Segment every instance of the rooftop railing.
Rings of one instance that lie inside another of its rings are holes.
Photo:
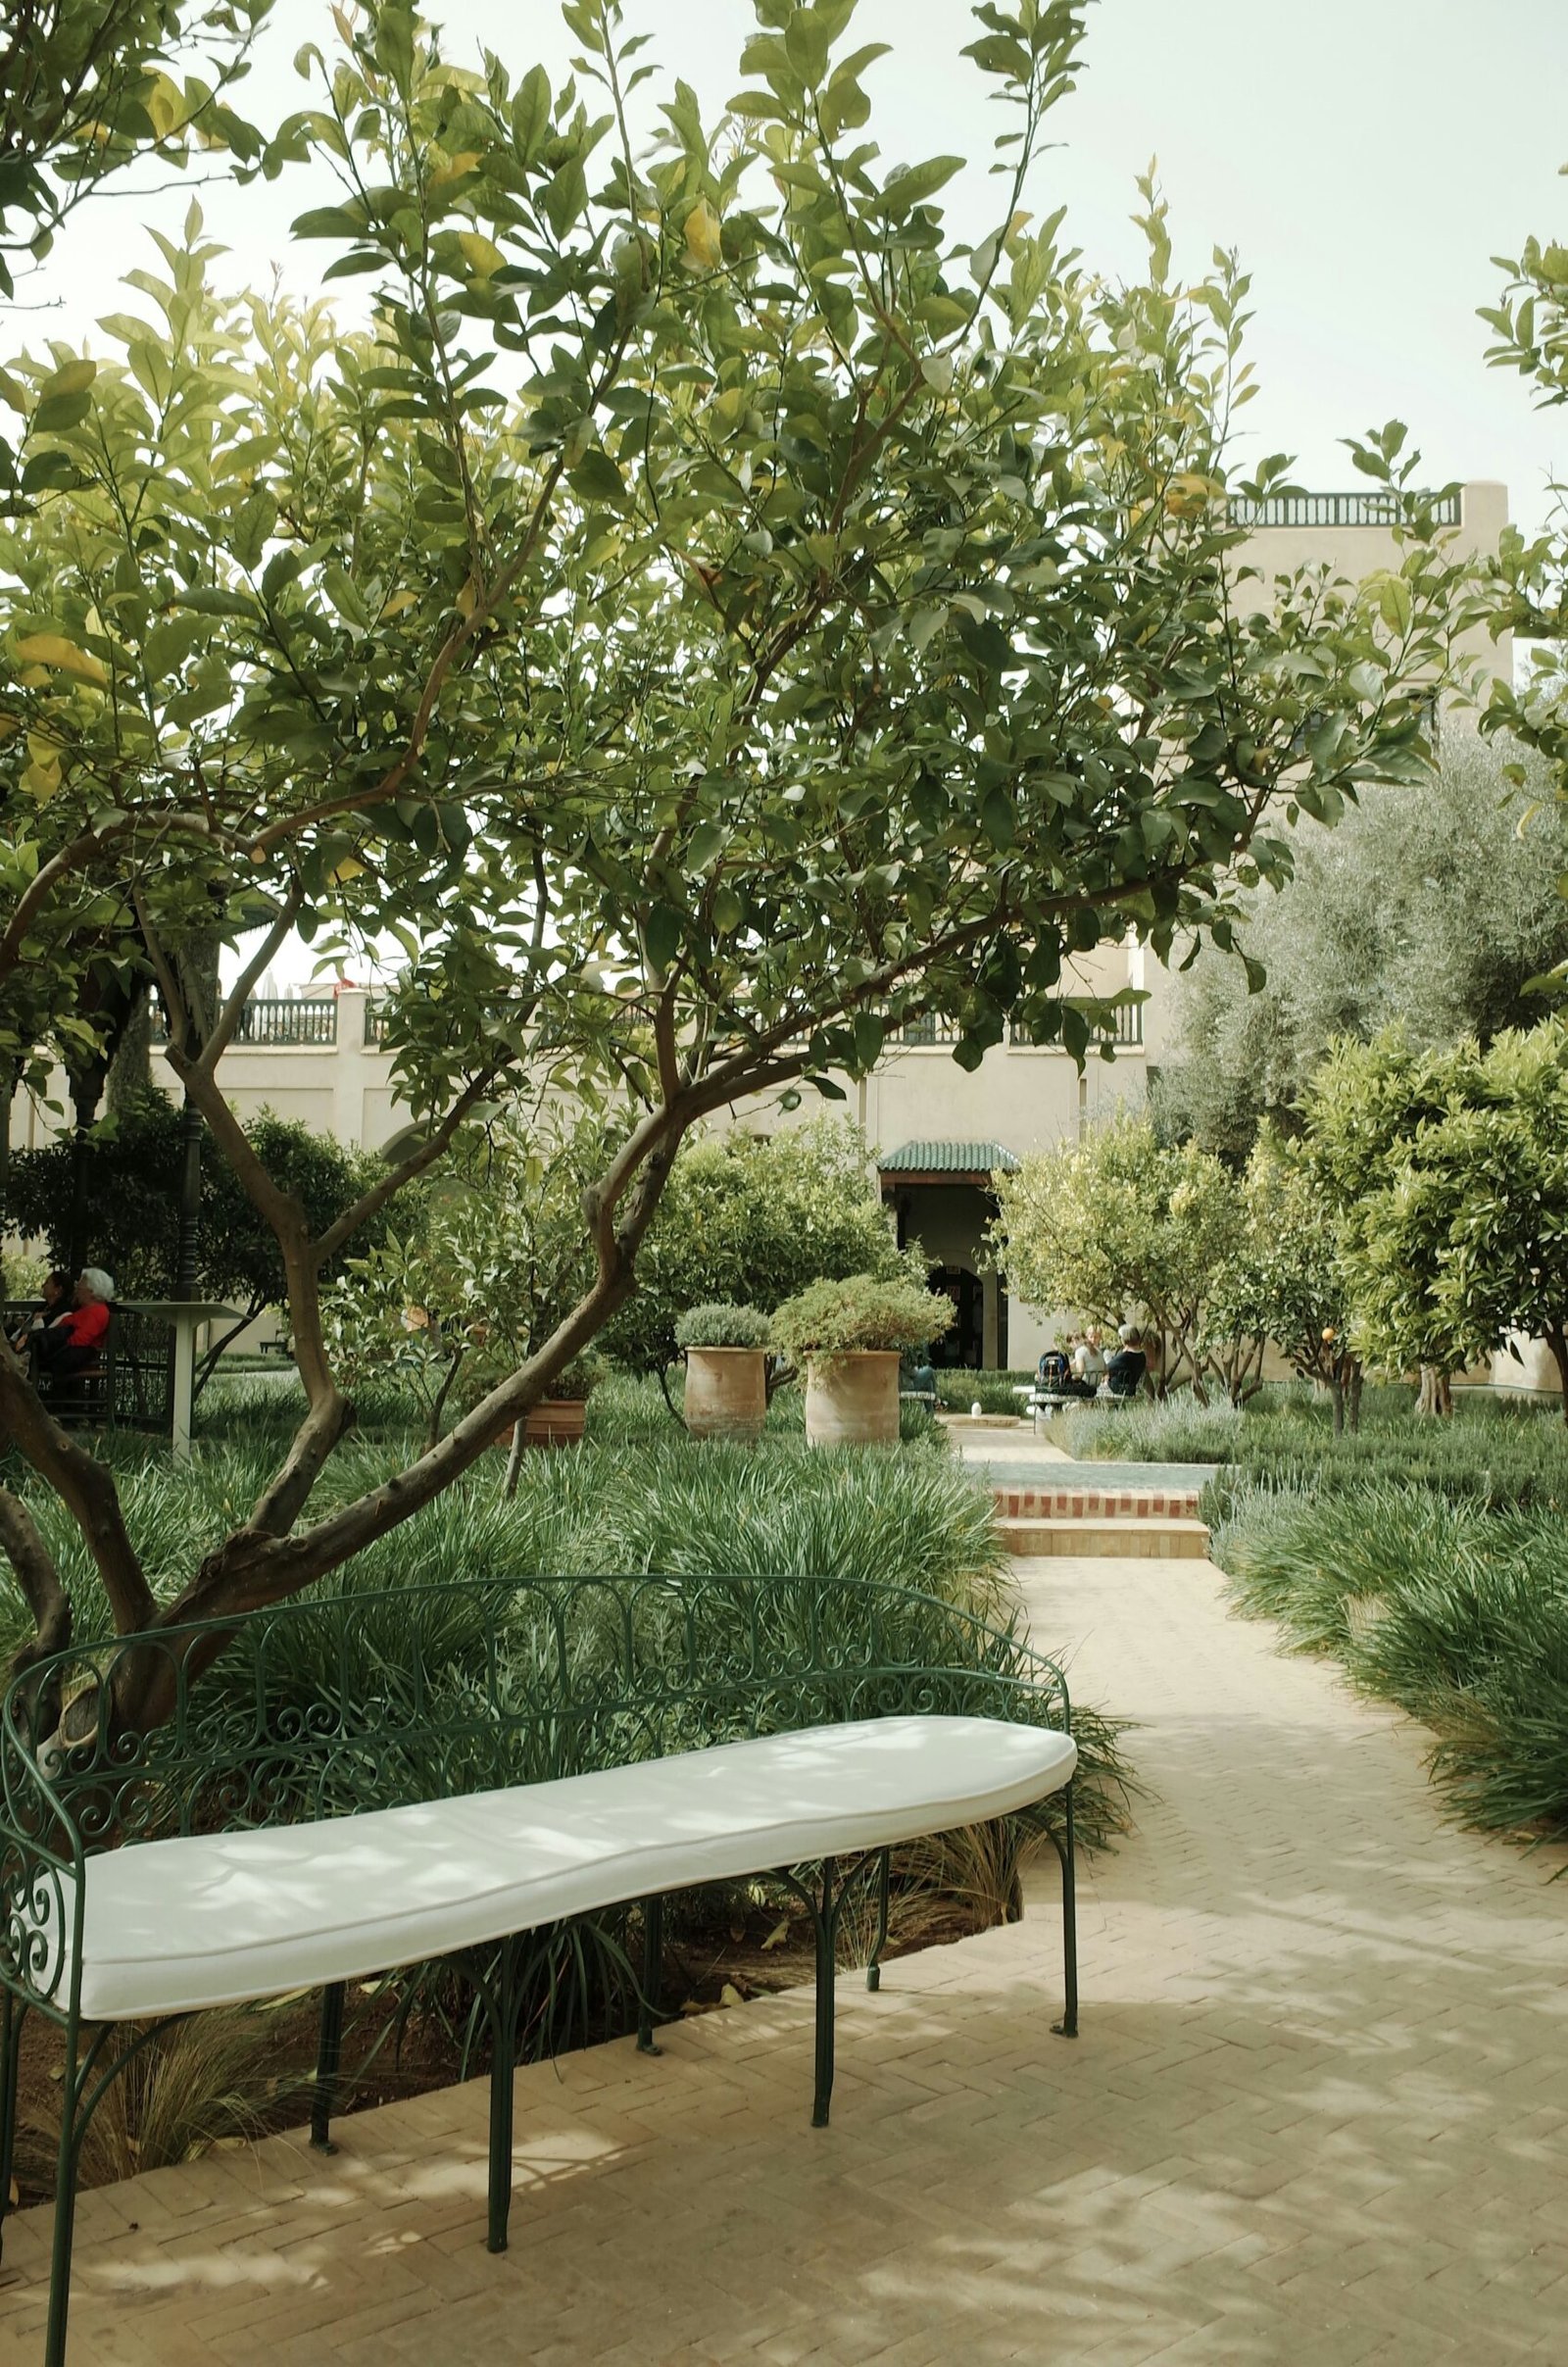
[[[244,1009],[235,1041],[242,1045],[300,1047],[335,1046],[337,1039],[337,1005],[334,998],[267,998],[251,1000]]]
[[[1280,528],[1386,527],[1397,523],[1402,514],[1402,497],[1373,490],[1337,493],[1287,493],[1254,500],[1232,494],[1227,501],[1230,523],[1250,529]],[[1427,497],[1435,522],[1453,526],[1461,523],[1461,497],[1457,491]]]
[[[338,1005],[334,998],[253,998],[245,1007],[231,1048],[334,1048],[338,1042]],[[950,1017],[928,1012],[894,1031],[889,1041],[894,1049],[950,1047],[959,1039],[960,1025]],[[1093,1041],[1131,1048],[1143,1045],[1142,1005],[1118,1006],[1108,1019],[1095,1024]],[[384,1046],[387,1032],[386,1007],[370,997],[364,1004],[363,1044],[372,1050]],[[1015,1047],[1029,1048],[1035,1040],[1023,1027],[1011,1026],[1006,1040]],[[161,1011],[155,1011],[154,1040],[167,1041],[167,1027]],[[1040,1048],[1060,1049],[1054,1038]]]
[[[935,1014],[924,1014],[896,1031],[891,1041],[896,1049],[948,1046],[957,1041],[960,1031],[956,1021]],[[1098,1021],[1093,1028],[1092,1041],[1135,1049],[1143,1044],[1143,1006],[1139,1005],[1118,1006],[1108,1019]],[[1054,1038],[1039,1047],[1030,1031],[1014,1024],[1008,1028],[1007,1040],[1012,1047],[1060,1050],[1059,1040]]]
[[[229,1049],[253,1047],[330,1048],[337,1043],[337,1004],[334,998],[252,997],[245,1006]],[[154,1008],[153,1040],[168,1041],[167,1019],[161,1009]]]

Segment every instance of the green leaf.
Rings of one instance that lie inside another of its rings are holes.
[[[699,825],[693,833],[687,853],[684,867],[693,872],[702,873],[721,855],[728,840],[728,831],[722,823],[710,820]]]
[[[29,424],[31,431],[39,433],[66,432],[81,423],[92,410],[91,392],[81,391],[46,397],[39,402],[32,414]]]
[[[24,465],[20,479],[22,491],[27,495],[73,488],[84,482],[76,465],[69,453],[57,450],[42,452],[31,457]]]
[[[674,961],[683,939],[686,925],[685,915],[669,906],[658,905],[650,912],[644,929],[644,943],[649,962],[656,971],[665,971]]]
[[[363,598],[354,582],[341,567],[329,565],[322,572],[322,585],[333,607],[345,620],[360,631],[368,630],[372,620]]]
[[[626,506],[626,488],[619,468],[602,446],[594,445],[589,447],[569,471],[569,479],[574,489],[586,500],[620,510]]]
[[[1005,76],[1010,80],[1024,82],[1029,78],[1031,64],[1029,52],[1021,42],[1010,36],[998,33],[988,35],[966,46],[962,54],[973,59],[983,72]]]
[[[89,359],[77,359],[61,367],[44,379],[39,390],[40,400],[78,395],[90,389],[97,375],[97,363]]]
[[[790,64],[809,90],[814,90],[820,82],[826,68],[831,38],[829,27],[813,8],[802,7],[791,18],[785,29],[784,46]]]
[[[1409,633],[1412,616],[1412,599],[1409,585],[1401,576],[1391,573],[1379,577],[1377,593],[1379,612],[1388,628],[1401,637]]]
[[[512,125],[514,150],[521,162],[529,168],[538,165],[551,121],[551,88],[548,75],[543,66],[535,65],[523,78],[513,106]]]
[[[558,238],[563,240],[587,205],[587,184],[583,164],[573,156],[557,172],[544,189],[540,202],[551,227]]]
[[[326,207],[310,209],[295,218],[291,225],[291,234],[297,238],[343,238],[362,240],[369,229],[363,208],[357,207]]]
[[[981,824],[987,838],[995,849],[1004,852],[1012,848],[1016,838],[1016,822],[1013,807],[1005,793],[999,789],[990,792],[983,801],[981,809]]]
[[[255,602],[238,594],[214,587],[195,587],[178,595],[176,604],[178,608],[209,616],[240,617],[253,621],[257,620],[258,613]]]
[[[861,1011],[856,1014],[853,1023],[853,1031],[857,1064],[860,1069],[869,1070],[881,1055],[885,1034],[885,1023],[879,1013]]]
[[[879,202],[872,210],[900,219],[939,191],[962,169],[966,160],[958,156],[940,156],[897,173],[888,180]]]

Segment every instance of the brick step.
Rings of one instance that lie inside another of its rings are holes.
[[[1000,1520],[997,1526],[1005,1552],[1020,1556],[1087,1555],[1149,1558],[1207,1558],[1210,1535],[1206,1524],[1195,1518],[1108,1517]]]
[[[993,1494],[998,1517],[1004,1520],[1038,1520],[1098,1518],[1193,1519],[1198,1516],[1201,1492],[1196,1489],[1051,1487],[997,1486]]]

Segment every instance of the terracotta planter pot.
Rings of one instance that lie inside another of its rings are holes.
[[[584,1435],[585,1405],[582,1400],[545,1401],[535,1406],[526,1416],[524,1428],[524,1445],[531,1448],[562,1447],[581,1441]],[[511,1448],[512,1429],[509,1425],[498,1437],[497,1444]]]
[[[684,1421],[693,1438],[756,1438],[761,1436],[766,1416],[765,1352],[758,1349],[693,1348],[686,1351]]]
[[[809,1445],[897,1444],[900,1435],[899,1377],[901,1358],[899,1352],[857,1351],[831,1356],[808,1357],[806,1404],[806,1432]]]

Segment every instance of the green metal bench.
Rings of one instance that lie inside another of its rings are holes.
[[[1057,2030],[1076,2036],[1071,1710],[1060,1669],[958,1608],[888,1584],[794,1578],[636,1576],[480,1582],[305,1598],[242,1619],[73,1648],[18,1678],[0,1702],[0,2219],[11,2188],[22,2029],[34,2012],[62,2028],[65,2048],[46,2367],[64,2367],[76,2174],[89,2120],[120,2069],[188,2007],[323,1988],[312,2142],[329,2148],[347,1980],[437,1954],[471,1982],[492,2046],[489,2247],[505,2248],[512,2171],[512,2107],[524,1936],[570,1914],[642,1901],[639,2045],[651,2051],[660,2009],[662,1894],[704,1882],[772,1874],[807,1904],[817,1946],[815,2124],[826,2125],[832,2083],[835,1946],[846,1899],[862,1885],[878,1907],[867,1984],[878,1987],[893,1845],[985,1815],[1015,1812],[1043,1822],[1062,1863],[1066,2008]],[[116,1730],[115,1689],[147,1674],[151,1652],[172,1688],[172,1715],[146,1736]],[[65,1703],[74,1743],[55,1742]]]

